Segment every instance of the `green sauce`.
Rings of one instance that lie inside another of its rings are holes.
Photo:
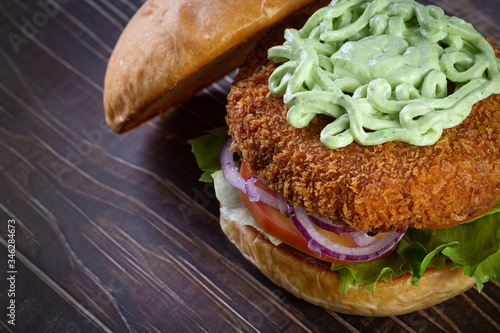
[[[439,7],[422,5],[410,0],[338,0],[314,13],[301,30],[289,29],[285,31],[286,43],[269,49],[268,56],[273,62],[282,63],[269,78],[269,88],[272,93],[283,98],[288,107],[287,120],[295,128],[304,128],[318,113],[332,117],[332,121],[322,130],[320,139],[325,146],[332,149],[345,146],[355,141],[363,145],[373,145],[391,141],[401,141],[416,145],[432,145],[439,139],[444,129],[459,125],[470,113],[474,103],[494,93],[500,93],[500,60],[496,58],[492,46],[470,24],[456,17],[447,17]],[[448,93],[448,87],[453,87],[453,91]]]

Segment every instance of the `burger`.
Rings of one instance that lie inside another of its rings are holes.
[[[370,316],[398,315],[425,308],[446,300],[476,285],[479,292],[486,281],[500,282],[500,91],[500,63],[491,44],[462,19],[447,16],[439,7],[422,5],[412,0],[340,1],[332,2],[317,10],[315,3],[269,25],[271,29],[251,41],[251,46],[228,95],[226,127],[190,141],[205,181],[213,181],[221,207],[221,228],[242,254],[275,283],[291,293],[312,303],[342,313]],[[135,103],[120,103],[107,107],[108,123],[120,132],[142,123],[151,104],[158,108],[166,93],[140,110]]]

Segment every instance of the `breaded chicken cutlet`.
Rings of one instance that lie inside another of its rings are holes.
[[[497,202],[500,197],[500,95],[493,95],[475,104],[470,115],[458,126],[444,130],[443,135],[434,146],[416,146],[401,142],[390,142],[373,146],[362,146],[355,142],[343,148],[329,149],[323,146],[319,139],[321,130],[331,119],[325,116],[318,116],[304,129],[296,129],[288,124],[286,118],[287,108],[282,99],[275,96],[268,90],[268,78],[277,65],[268,60],[266,51],[270,46],[281,43],[277,34],[269,37],[248,59],[236,78],[228,97],[227,118],[230,134],[233,138],[233,148],[246,162],[251,173],[265,180],[270,188],[280,192],[293,206],[304,207],[306,212],[326,217],[351,229],[370,232],[401,231],[407,227],[424,228],[431,224],[462,220]]]

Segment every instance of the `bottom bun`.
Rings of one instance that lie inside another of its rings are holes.
[[[261,233],[251,226],[243,226],[233,221],[221,217],[221,228],[231,242],[237,247],[247,260],[251,262],[265,274],[273,282],[294,295],[311,303],[340,313],[367,316],[389,316],[405,314],[432,306],[464,292],[475,284],[474,278],[464,276],[463,269],[450,269],[449,265],[444,269],[430,268],[426,270],[417,287],[411,285],[412,274],[406,273],[393,279],[393,283],[387,283],[382,281],[378,283],[373,294],[362,286],[356,290],[350,288],[343,297],[339,289],[339,274],[330,269],[331,264],[312,257],[284,244],[276,246],[266,239]]]

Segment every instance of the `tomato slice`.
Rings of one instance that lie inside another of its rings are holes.
[[[346,261],[342,261],[322,254],[320,258],[317,253],[310,250],[307,242],[293,224],[291,219],[274,208],[260,202],[251,202],[246,194],[239,190],[238,190],[240,197],[245,205],[250,211],[261,228],[270,235],[279,239],[285,243],[299,250],[312,256],[328,262],[343,264],[354,264],[354,262]],[[356,246],[355,244],[349,236],[344,234],[338,235],[324,230],[325,233],[333,234],[328,237],[333,238],[338,242],[345,246]]]
[[[434,223],[426,226],[424,229],[441,229],[450,227],[458,225],[469,221],[485,214],[496,206],[496,202],[493,203],[493,204],[489,206],[475,214],[461,221],[451,221],[447,223],[442,224]]]
[[[246,194],[238,190],[240,197],[245,205],[250,211],[261,228],[270,235],[277,238],[298,250],[325,261],[340,264],[355,264],[361,262],[355,262],[336,259],[323,254],[320,257],[317,253],[310,250],[307,241],[296,228],[292,221],[286,214],[282,214],[276,209],[261,202],[251,202]],[[318,228],[318,230],[331,240],[344,246],[351,247],[358,247],[349,235],[344,233],[338,234]],[[251,176],[245,163],[243,161],[240,172],[245,179]],[[368,262],[379,260],[391,253],[395,247],[383,255]],[[276,192],[262,186],[263,189],[276,196]],[[376,238],[382,238],[385,234],[379,234]]]

